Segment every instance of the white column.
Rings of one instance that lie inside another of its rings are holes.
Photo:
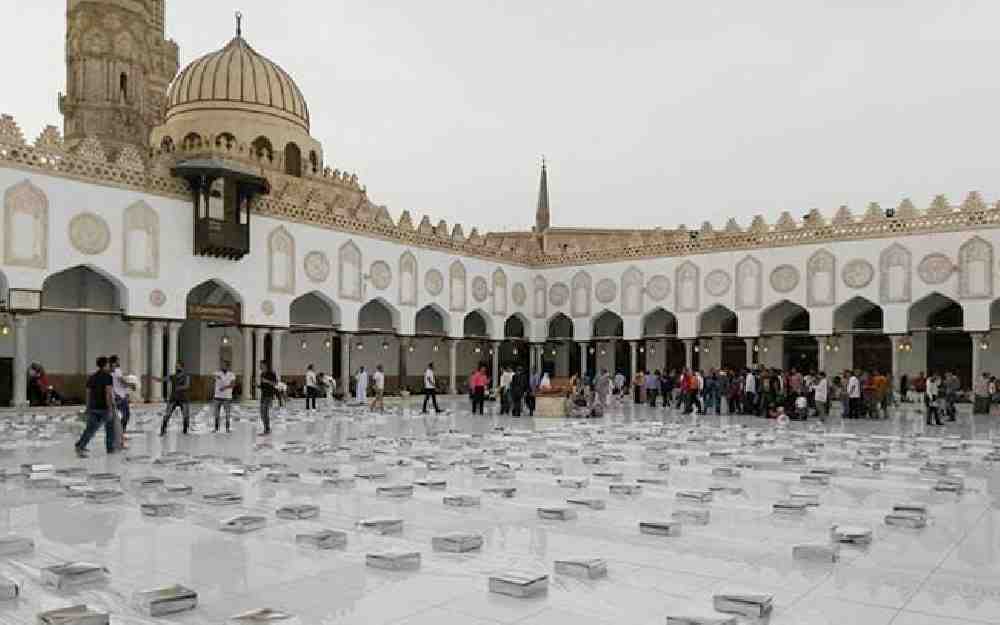
[[[900,351],[900,347],[905,337],[901,335],[891,335],[891,371],[887,376],[889,380],[891,390],[895,390],[897,385],[895,381],[898,377],[900,369],[899,363]],[[976,347],[974,343],[973,348],[973,372],[975,372],[976,356]]]
[[[350,381],[351,377],[350,364],[350,349],[351,351],[350,339],[351,335],[346,333],[340,333],[340,362],[341,372],[340,389],[343,394],[345,400],[349,399],[350,395]]]
[[[14,357],[13,404],[15,408],[24,408],[28,406],[27,392],[28,344],[28,316],[14,316],[13,321],[15,346]]]
[[[695,343],[695,339],[682,339],[685,347],[685,366],[688,370],[693,368],[693,348]]]
[[[636,375],[638,363],[638,341],[629,341],[630,353],[630,361],[629,378],[630,380]]]
[[[586,376],[587,372],[587,353],[588,345],[584,342],[579,343],[580,355],[580,377],[582,378]]]
[[[150,379],[149,400],[154,403],[158,403],[163,401],[163,387],[164,383],[163,358],[163,351],[164,321],[149,321],[150,339]]]
[[[754,347],[756,343],[756,338],[744,338],[746,354],[746,366],[749,370],[753,368],[753,361]]]
[[[448,355],[449,375],[449,394],[457,394],[457,351],[459,340],[448,340],[448,347],[449,351]]]
[[[984,350],[981,349],[980,344],[986,337],[987,335],[983,333],[971,333],[972,351],[972,360],[971,381],[970,388],[975,388],[976,383],[979,381],[982,371],[982,355]]]
[[[500,349],[501,343],[498,341],[492,341],[492,348],[493,352],[492,357],[492,384],[494,388],[498,388],[499,384],[500,373],[499,369],[500,363]]]
[[[283,373],[282,368],[282,337],[286,334],[287,330],[275,329],[271,329],[272,347],[272,368],[276,376],[280,379]]]
[[[263,328],[257,328],[254,332],[255,336],[256,348],[255,352],[256,357],[252,363],[253,369],[256,373],[255,379],[260,380],[263,373],[260,362],[264,360],[265,348],[265,339],[267,330]],[[251,397],[256,395],[256,389],[251,389]]]
[[[825,372],[826,368],[827,354],[826,345],[829,338],[828,336],[816,336],[817,346],[817,372]]]
[[[149,381],[145,374],[143,355],[144,330],[147,322],[134,320],[129,322],[129,354],[128,367],[126,374],[137,376],[143,386],[148,387]],[[142,397],[135,397],[134,400],[141,401]]]
[[[254,394],[255,366],[253,353],[254,344],[253,346],[254,337],[253,328],[244,325],[241,330],[243,341],[242,347],[243,359],[242,373],[243,375],[241,402],[248,403],[253,399]]]
[[[167,358],[167,365],[168,373],[173,372],[179,360],[179,333],[181,326],[181,322],[167,322],[168,335]]]

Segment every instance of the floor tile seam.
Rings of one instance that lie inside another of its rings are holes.
[[[975,618],[948,616],[919,610],[908,610],[901,607],[897,615],[904,612],[910,614],[917,614],[922,616],[926,616],[934,618],[946,618],[963,623],[967,623],[971,625],[995,625],[996,621],[987,621]]]

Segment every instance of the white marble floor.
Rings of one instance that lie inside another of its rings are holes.
[[[21,599],[0,602],[0,624],[30,624],[39,611],[83,603],[112,613],[112,624],[227,623],[232,615],[264,606],[291,612],[303,624],[426,625],[518,623],[524,625],[662,624],[669,615],[713,615],[712,596],[726,591],[774,594],[773,625],[956,625],[964,623],[1000,623],[1000,464],[983,461],[993,446],[989,419],[962,417],[958,424],[914,437],[910,420],[833,422],[829,430],[815,429],[816,423],[795,423],[786,431],[760,419],[736,419],[721,429],[718,417],[694,425],[660,409],[618,405],[605,419],[580,422],[471,416],[462,398],[445,400],[455,412],[426,418],[403,408],[378,416],[348,409],[324,409],[314,418],[294,412],[278,421],[271,439],[257,437],[251,420],[238,421],[231,436],[210,434],[204,427],[187,437],[174,430],[161,440],[153,414],[134,416],[143,432],[131,434],[129,452],[107,457],[99,433],[87,461],[74,458],[71,442],[80,425],[55,419],[6,421],[0,431],[0,466],[15,474],[25,462],[121,474],[122,499],[101,505],[66,496],[64,488],[34,489],[12,474],[0,484],[0,531],[32,538],[33,552],[0,558],[0,574],[21,583]],[[843,547],[840,562],[824,564],[792,560],[793,544],[828,543],[832,524],[869,526],[875,534],[870,547]],[[133,592],[177,583],[199,592],[199,606],[193,611],[155,619],[144,616],[132,605]],[[40,584],[40,568],[65,561],[96,562],[111,571],[109,581],[59,593]],[[488,576],[511,569],[551,575],[548,593],[530,600],[488,593]],[[150,475],[193,486],[194,494],[171,499],[183,503],[182,517],[156,519],[140,515],[139,502],[168,499],[159,488],[142,489],[133,480]],[[709,525],[684,525],[681,537],[641,535],[638,522],[668,520],[675,509],[709,509]],[[423,561],[418,571],[392,572],[365,567],[365,553],[389,550],[420,551]],[[900,502],[924,502],[930,509],[929,526],[918,531],[885,526],[883,516]],[[606,510],[580,509],[574,521],[540,521],[535,510],[576,496],[604,499]],[[608,577],[587,581],[553,573],[553,561],[569,557],[605,558]],[[799,518],[774,516],[770,506],[793,490],[814,489],[821,504]],[[431,538],[451,532],[478,533],[486,540],[481,551],[460,555],[432,551]],[[324,528],[347,531],[347,549],[318,551],[296,546],[295,534]],[[947,461],[950,473],[966,479],[962,494],[933,492],[936,478],[918,470],[928,459]],[[377,497],[377,485],[410,483],[427,476],[448,481],[445,491],[417,487],[411,499]],[[388,474],[384,481],[357,480],[353,487],[324,485],[314,468],[336,468],[343,477],[379,468]],[[221,532],[219,522],[242,512],[267,516],[266,528],[240,536]],[[640,495],[610,495],[609,479],[593,473],[623,473],[622,482],[665,476],[668,484],[645,483]],[[717,491],[711,504],[678,503],[675,492],[721,485],[743,488],[740,495]],[[357,529],[358,520],[375,517],[403,519],[403,534],[381,537]],[[313,503],[320,507],[319,519],[295,521],[276,518],[275,509],[289,503]],[[242,493],[242,505],[215,508],[202,502],[202,493],[224,489]],[[838,470],[828,486],[800,486],[799,475],[818,465]],[[859,464],[859,452],[877,446],[887,465],[880,472]],[[444,494],[482,495],[480,507],[444,507]],[[569,489],[556,484],[557,472],[589,479],[585,488]],[[482,465],[513,469],[513,479],[493,479],[474,470]],[[513,499],[493,498],[481,490],[496,484],[517,487]],[[745,464],[737,478],[712,477],[713,466]],[[273,483],[267,475],[277,468],[301,474]],[[152,462],[197,457],[193,466]],[[709,458],[711,450],[732,450],[731,459]],[[782,461],[790,455],[804,456],[805,467]],[[245,476],[231,475],[234,466],[247,468]],[[966,440],[954,450],[951,436]],[[583,464],[594,455],[602,464]]]

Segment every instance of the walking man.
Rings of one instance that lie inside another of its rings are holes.
[[[87,457],[87,446],[98,429],[103,425],[105,429],[106,445],[106,450],[109,455],[115,452],[115,441],[113,420],[117,418],[115,408],[115,402],[112,377],[108,370],[108,358],[101,356],[96,361],[97,371],[87,380],[87,420],[85,429],[75,446],[77,456],[83,458]]]
[[[425,395],[422,410],[422,414],[427,414],[428,400],[432,401],[434,409],[438,413],[442,412],[438,405],[436,398],[436,381],[434,372],[433,363],[429,363],[424,374],[424,391]]]
[[[263,431],[260,435],[266,436],[271,434],[270,417],[270,410],[277,392],[277,377],[266,361],[261,361],[260,368],[262,372],[259,386],[261,391],[260,408],[260,416],[263,427]]]
[[[214,423],[214,432],[218,434],[220,426],[220,408],[224,408],[225,412],[226,426],[226,432],[230,434],[231,422],[231,417],[232,395],[236,380],[236,376],[230,369],[230,363],[223,360],[221,369],[214,374],[214,388],[213,401]]]
[[[181,409],[183,420],[183,433],[188,435],[190,423],[190,411],[188,393],[190,386],[190,377],[184,370],[183,363],[178,362],[174,373],[170,378],[170,394],[168,404],[161,423],[160,436],[165,436],[173,413],[177,408]]]
[[[384,412],[384,400],[385,378],[383,367],[381,364],[378,364],[375,371],[372,376],[374,393],[374,397],[369,407],[373,412],[377,408],[380,412]]]
[[[108,359],[108,363],[113,382],[113,390],[115,402],[115,406],[121,418],[120,425],[121,430],[120,439],[120,445],[124,449],[125,434],[130,418],[130,390],[123,373],[120,364],[119,356],[113,355]]]
[[[319,395],[316,375],[313,364],[309,364],[306,369],[305,378],[306,411],[318,409],[317,408],[316,402]]]

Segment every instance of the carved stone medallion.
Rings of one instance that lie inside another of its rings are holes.
[[[273,301],[269,300],[264,300],[261,305],[261,311],[265,316],[270,317],[275,313],[275,305]]]
[[[166,295],[162,290],[158,289],[154,289],[150,294],[149,299],[151,305],[158,308],[163,306],[166,302]]]
[[[328,279],[331,269],[329,259],[325,253],[321,251],[310,251],[304,258],[304,268],[307,278],[313,282],[319,283],[324,282]]]
[[[73,247],[83,254],[94,255],[102,253],[109,247],[111,237],[110,228],[104,219],[94,213],[82,213],[73,217],[69,224],[69,236]]]
[[[516,306],[523,306],[526,302],[527,294],[525,284],[518,282],[512,286],[512,299]]]
[[[772,271],[770,278],[770,283],[773,289],[780,293],[786,293],[792,291],[798,286],[800,278],[799,272],[794,266],[785,264],[777,267]]]
[[[472,297],[477,302],[484,302],[487,298],[489,294],[489,289],[488,284],[485,278],[481,276],[477,276],[472,280],[471,291]]]
[[[385,290],[391,283],[392,275],[392,271],[387,262],[379,260],[372,263],[370,270],[370,276],[373,286],[379,290]]]
[[[432,296],[439,296],[443,289],[444,282],[442,273],[436,269],[431,269],[426,272],[424,283],[427,293]]]
[[[954,271],[955,267],[951,260],[945,255],[941,253],[932,253],[924,257],[920,262],[918,266],[918,274],[923,282],[929,285],[935,285],[940,284],[948,280]]]
[[[709,273],[705,279],[705,289],[711,296],[720,297],[725,295],[730,291],[732,280],[729,274],[723,270],[717,269]]]
[[[663,301],[669,295],[671,286],[670,279],[664,275],[654,275],[648,280],[646,290],[646,295],[652,300],[656,302]]]
[[[595,295],[597,300],[603,304],[609,304],[614,301],[617,296],[617,285],[615,281],[606,278],[600,280],[596,286]]]
[[[842,279],[845,285],[851,288],[858,289],[867,287],[873,279],[875,274],[874,267],[867,261],[863,259],[853,259],[844,265],[842,272]]]
[[[570,296],[570,289],[564,282],[556,282],[551,287],[549,293],[549,300],[551,305],[558,307],[565,305],[568,301]]]

